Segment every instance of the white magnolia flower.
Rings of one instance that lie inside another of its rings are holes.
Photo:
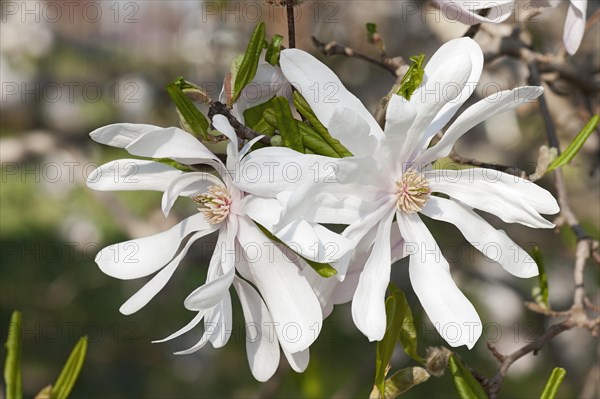
[[[388,106],[384,131],[356,97],[347,91],[334,73],[311,55],[296,49],[282,51],[280,63],[285,76],[302,93],[310,93],[316,87],[335,86],[337,94],[332,102],[310,95],[304,96],[320,120],[355,156],[348,158],[327,160],[337,172],[334,181],[301,179],[292,195],[280,191],[279,196],[289,196],[280,224],[301,218],[313,222],[351,224],[343,234],[357,243],[357,251],[348,269],[340,265],[337,270],[345,280],[336,287],[329,287],[332,302],[341,303],[352,299],[352,314],[356,325],[371,340],[382,340],[386,326],[384,295],[390,279],[391,264],[394,259],[410,255],[409,273],[412,286],[424,309],[441,335],[453,346],[467,345],[470,349],[481,335],[482,325],[475,309],[452,280],[448,263],[441,254],[436,243],[419,215],[455,224],[471,244],[498,262],[511,274],[525,278],[535,276],[538,272],[533,259],[501,230],[496,230],[472,209],[477,209],[497,216],[507,223],[517,223],[536,228],[549,228],[554,225],[539,215],[558,213],[558,205],[549,192],[528,181],[511,175],[488,169],[436,170],[431,167],[432,162],[449,154],[454,144],[461,136],[479,123],[537,97],[544,91],[541,87],[522,87],[490,96],[469,107],[449,126],[440,142],[428,149],[430,141],[451,119],[473,92],[482,72],[483,56],[481,49],[472,39],[462,38],[448,42],[435,53],[425,68],[424,81],[408,101],[394,94]],[[308,170],[323,159],[282,148],[268,148],[255,151],[247,157],[257,164],[264,164],[275,158],[286,159]],[[253,182],[253,189],[267,195],[273,194],[269,185]],[[488,248],[498,249],[496,254],[488,253]]]
[[[510,17],[515,7],[514,0],[480,0],[476,1],[472,0],[432,0],[433,4],[439,8],[446,18],[460,22],[464,24],[471,25],[486,23],[501,23]],[[479,14],[482,10],[487,10],[485,16]]]
[[[570,0],[567,16],[564,27],[563,40],[567,52],[572,55],[576,53],[580,46],[585,32],[588,0]],[[557,7],[564,2],[560,0],[535,0],[535,2],[538,6],[547,7]]]
[[[201,172],[184,172],[158,162],[135,159],[123,159],[107,163],[94,171],[88,178],[88,186],[97,190],[152,190],[164,192],[161,209],[167,215],[178,197],[186,197],[195,202],[199,211],[168,230],[155,235],[112,245],[100,251],[95,260],[103,272],[118,279],[137,279],[157,273],[119,309],[124,315],[132,314],[146,305],[167,283],[192,244],[199,238],[218,231],[217,244],[208,269],[207,282],[190,294],[185,301],[185,307],[198,313],[188,325],[160,342],[180,336],[204,320],[205,331],[198,344],[177,354],[185,354],[197,351],[210,341],[215,348],[226,345],[231,329],[231,303],[229,289],[232,284],[240,299],[247,327],[247,353],[252,372],[257,380],[264,381],[271,377],[279,364],[279,344],[295,371],[303,371],[308,363],[308,348],[319,333],[323,318],[320,302],[308,281],[315,280],[316,273],[300,259],[266,237],[252,220],[257,220],[267,227],[278,219],[269,214],[279,214],[281,207],[276,200],[248,195],[236,187],[234,172],[256,140],[249,142],[239,151],[235,133],[224,116],[215,115],[213,125],[229,138],[227,165],[223,165],[219,159],[189,134],[177,128],[164,128],[148,125],[119,124],[103,127],[90,134],[96,142],[125,149],[132,155],[151,158],[169,158],[186,165],[207,164],[215,168],[221,177]],[[335,254],[326,253],[324,246],[336,242],[340,257],[351,249],[350,243],[324,228],[299,222],[282,230],[279,238],[307,258],[319,262],[335,261]]]

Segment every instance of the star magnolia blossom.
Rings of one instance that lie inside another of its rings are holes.
[[[493,214],[508,223],[518,223],[535,228],[550,228],[554,226],[539,214],[556,214],[560,208],[549,192],[524,179],[489,169],[437,170],[431,168],[432,162],[449,154],[454,144],[461,136],[479,123],[537,97],[544,91],[541,87],[522,87],[490,96],[469,107],[449,126],[440,142],[428,149],[430,141],[451,119],[473,92],[482,72],[483,56],[481,49],[472,39],[462,38],[448,42],[437,51],[426,66],[424,81],[408,101],[394,94],[388,105],[384,131],[357,98],[347,91],[334,73],[311,55],[296,49],[282,51],[280,63],[284,75],[302,93],[310,93],[316,87],[332,85],[338,89],[334,102],[308,95],[304,96],[320,120],[355,156],[342,159],[328,159],[337,172],[334,183],[304,179],[298,182],[294,193],[285,192],[276,194],[288,198],[280,224],[303,218],[312,222],[350,224],[343,234],[355,242],[357,248],[348,268],[338,264],[338,271],[344,282],[328,281],[329,288],[322,289],[334,304],[352,300],[352,313],[355,324],[371,340],[382,340],[386,329],[385,294],[389,282],[392,261],[409,255],[409,273],[412,286],[424,309],[440,334],[453,346],[467,345],[470,349],[481,335],[482,324],[473,306],[457,287],[451,276],[448,263],[440,253],[439,248],[419,215],[455,224],[474,247],[485,253],[488,248],[497,248],[497,254],[488,254],[512,275],[525,278],[537,275],[537,266],[530,256],[503,232],[494,228],[475,212],[474,208]],[[275,158],[284,158],[309,170],[320,160],[316,157],[281,148],[268,148],[255,151],[248,156],[255,164],[264,164]],[[254,189],[268,196],[272,187],[253,182]]]
[[[307,367],[309,355],[308,348],[319,333],[323,317],[321,304],[310,284],[320,278],[305,262],[266,237],[252,220],[258,220],[267,227],[277,221],[277,217],[264,218],[265,208],[275,215],[281,210],[276,200],[248,195],[236,187],[233,171],[244,162],[243,157],[258,138],[248,143],[239,152],[236,135],[225,117],[217,114],[213,120],[214,127],[229,138],[227,165],[223,165],[219,159],[189,134],[177,128],[164,128],[148,125],[119,124],[103,127],[90,134],[96,142],[125,149],[133,155],[151,158],[169,158],[186,165],[207,164],[215,168],[220,176],[199,172],[186,173],[161,163],[146,160],[124,159],[111,162],[95,170],[88,178],[88,186],[97,190],[154,190],[163,192],[162,209],[166,216],[178,197],[187,197],[197,205],[198,212],[166,231],[155,235],[112,245],[100,251],[95,260],[102,271],[110,276],[124,280],[141,278],[156,273],[154,277],[121,306],[120,311],[127,315],[140,310],[166,285],[190,247],[197,239],[218,231],[217,244],[208,269],[206,283],[190,294],[184,302],[186,308],[198,313],[188,325],[160,342],[169,340],[189,331],[204,319],[204,335],[196,345],[176,354],[187,354],[197,351],[210,341],[215,348],[226,344],[232,324],[230,286],[234,287],[240,300],[248,329],[247,354],[251,370],[256,379],[264,381],[271,377],[279,364],[279,344],[293,369],[299,372]],[[297,221],[278,237],[306,257],[319,262],[335,260],[333,256],[324,254],[323,245],[336,242],[340,257],[351,249],[350,242],[322,227]]]
[[[464,24],[471,25],[486,23],[501,23],[510,17],[515,7],[514,0],[482,0],[478,1],[470,0],[433,0],[433,4],[437,6],[448,19],[455,20]],[[487,13],[484,17],[478,13],[487,9]]]

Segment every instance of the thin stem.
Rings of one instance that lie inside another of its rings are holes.
[[[208,115],[212,121],[214,115],[220,114],[226,117],[236,133],[237,136],[243,140],[251,140],[261,135],[260,133],[246,126],[241,123],[231,114],[231,110],[224,104],[220,102],[216,101],[212,103],[211,102],[209,110]],[[258,141],[261,143],[267,145],[271,144],[270,137],[264,136]]]
[[[289,48],[296,48],[295,28],[294,7],[293,0],[288,0],[286,3],[287,16],[288,32],[288,38]]]

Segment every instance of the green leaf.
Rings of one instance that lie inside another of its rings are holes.
[[[542,254],[538,246],[534,247],[531,255],[538,267],[539,273],[538,277],[539,281],[539,287],[535,287],[533,291],[534,298],[535,302],[547,309],[549,308],[549,297],[548,280],[542,255]]]
[[[568,164],[576,155],[589,137],[597,127],[600,121],[600,116],[595,114],[581,131],[569,145],[561,155],[560,155],[551,163],[546,171],[548,173],[558,168]]]
[[[153,158],[152,160],[172,167],[179,170],[186,172],[190,172],[195,170],[194,169],[187,165],[182,164],[176,161],[169,158]]]
[[[7,340],[5,344],[7,351],[4,368],[4,378],[6,389],[6,398],[22,399],[21,358],[22,344],[21,334],[22,326],[22,316],[20,312],[16,311],[12,313]]]
[[[370,23],[366,23],[366,27],[368,36],[368,39],[369,43],[373,43],[373,34],[374,36],[377,32],[377,25],[378,24],[369,22]]]
[[[540,399],[554,399],[560,386],[566,375],[566,370],[562,368],[554,368],[550,377],[546,384],[544,389],[541,395]]]
[[[293,95],[294,99],[294,104],[297,110],[310,124],[318,134],[335,152],[340,157],[349,157],[354,155],[344,147],[340,142],[340,141],[332,137],[325,126],[320,122],[306,101],[298,91],[294,91]],[[324,155],[318,152],[316,152],[317,154]]]
[[[337,274],[337,270],[330,265],[326,263],[321,263],[310,260],[298,255],[320,275],[323,277],[328,278],[333,276]],[[257,226],[266,237],[275,242],[285,246],[291,249],[287,245],[258,222],[254,221]]]
[[[50,395],[51,399],[66,399],[74,386],[84,362],[88,343],[87,336],[80,338],[72,351],[59,376],[54,384],[53,384]]]
[[[396,93],[397,94],[403,96],[405,99],[409,100],[416,89],[422,84],[424,75],[424,70],[423,65],[425,58],[424,54],[413,56],[409,58],[412,63],[408,70],[400,82],[400,86]]]
[[[284,37],[278,34],[275,34],[272,38],[267,48],[265,59],[268,63],[274,66],[278,64],[281,49],[281,45]]]
[[[430,374],[424,368],[418,367],[407,367],[409,368],[402,369],[393,374],[392,376],[385,380],[384,395],[384,399],[393,399],[406,392],[415,386],[420,384],[426,381],[430,378]],[[376,399],[380,398],[379,389],[375,386],[370,396],[370,399]]]
[[[269,136],[273,136],[276,126],[276,121],[274,127],[266,121],[264,115],[265,111],[270,108],[272,112],[274,118],[274,111],[272,111],[272,107],[274,106],[275,97],[274,97],[263,103],[250,108],[243,112],[245,125],[262,134],[265,134]]]
[[[457,354],[453,353],[449,358],[449,362],[448,366],[452,376],[454,384],[460,399],[477,399],[488,398],[480,383],[476,379]]]
[[[205,116],[198,109],[189,97],[184,93],[184,89],[190,89],[190,84],[183,79],[183,77],[180,77],[166,87],[167,92],[176,106],[184,123],[190,130],[193,135],[204,140],[208,140],[207,131],[209,127],[209,123]]]
[[[284,97],[279,96],[274,98],[273,109],[275,112],[277,127],[282,138],[285,146],[304,154],[305,150],[302,137],[300,134],[297,121],[293,116],[288,100]]]
[[[265,22],[260,22],[256,27],[247,46],[246,51],[240,64],[232,84],[233,86],[233,94],[231,99],[231,103],[235,102],[243,90],[254,78],[256,74],[261,53],[265,45]]]
[[[403,292],[397,288],[394,284],[390,283],[388,289],[390,293],[385,303],[386,309],[386,331],[382,340],[377,343],[376,357],[375,386],[379,387],[380,392],[384,393],[384,383],[387,372],[387,368],[398,340],[402,343],[404,351],[417,361],[423,362],[423,359],[416,353],[417,349],[417,338],[412,317],[412,313]]]

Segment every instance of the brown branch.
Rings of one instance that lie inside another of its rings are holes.
[[[251,140],[261,135],[262,134],[244,125],[237,120],[231,113],[231,109],[221,102],[215,101],[210,104],[208,115],[211,120],[214,116],[218,114],[222,115],[226,117],[236,133],[238,137],[244,140]],[[258,141],[261,143],[267,145],[271,145],[270,138],[271,137],[265,136]]]
[[[287,16],[288,34],[288,40],[289,48],[296,48],[295,32],[295,28],[294,7],[294,0],[287,0],[286,5]]]
[[[312,38],[313,43],[317,49],[327,56],[342,55],[351,58],[357,58],[380,67],[384,69],[397,78],[400,76],[400,68],[404,63],[399,61],[400,57],[392,58],[386,57],[379,59],[377,59],[361,53],[349,47],[344,46],[334,41],[327,43],[322,42],[314,36]]]
[[[449,156],[452,161],[459,164],[464,165],[468,165],[483,168],[495,170],[511,174],[527,179],[527,173],[524,171],[516,167],[481,161],[474,159],[464,157],[458,154],[453,148]]]

